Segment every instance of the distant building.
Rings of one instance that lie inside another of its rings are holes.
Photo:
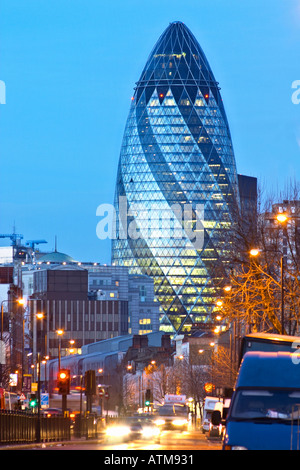
[[[33,352],[43,351],[44,355],[57,356],[59,343],[56,330],[62,329],[66,332],[61,339],[61,355],[67,354],[70,340],[75,340],[75,348],[80,349],[83,345],[93,342],[131,333],[136,334],[144,334],[159,330],[159,306],[154,297],[153,280],[147,276],[140,276],[128,275],[128,268],[115,266],[103,266],[92,263],[78,263],[63,253],[54,252],[40,257],[33,270],[24,264],[22,271],[22,283],[24,296],[28,298],[28,316],[30,320],[29,328],[32,332]],[[42,320],[36,320],[36,314],[41,312],[45,315]]]
[[[33,291],[28,301],[28,314],[31,320],[33,351],[34,358],[37,352],[52,357],[57,357],[59,344],[61,348],[61,355],[66,355],[71,346],[70,341],[74,341],[73,347],[77,350],[86,344],[116,336],[128,334],[128,300],[112,299],[112,301],[105,300],[90,300],[88,294],[88,271],[76,266],[54,266],[32,272],[33,278]],[[64,333],[60,339],[56,332],[61,328]],[[38,313],[44,314],[41,319],[36,318]]]
[[[128,267],[100,265],[96,263],[83,263],[75,261],[68,255],[55,251],[38,257],[35,265],[24,265],[22,269],[22,284],[24,295],[29,297],[38,293],[44,292],[42,297],[47,299],[54,298],[59,299],[60,293],[64,292],[64,299],[71,299],[75,292],[78,301],[79,290],[83,289],[80,298],[85,299],[85,286],[79,287],[79,282],[88,283],[88,300],[122,300],[128,302],[128,332],[134,334],[145,334],[159,329],[159,305],[154,296],[154,286],[153,279],[145,275],[129,275]],[[51,294],[52,283],[62,283],[63,270],[72,269],[74,278],[68,277],[68,285],[60,286],[56,292]],[[47,297],[44,296],[47,289]],[[44,274],[34,274],[39,272]],[[45,273],[49,270],[49,274]]]
[[[142,360],[147,364],[155,357],[167,362],[169,360],[172,350],[169,339],[163,332],[159,331],[144,335],[125,335],[93,343],[88,344],[82,347],[82,354],[69,355],[61,358],[61,367],[70,370],[72,379],[71,388],[80,385],[80,377],[84,375],[87,370],[96,370],[96,384],[102,384],[109,389],[109,402],[104,405],[105,410],[109,405],[109,410],[116,410],[120,411],[123,404],[122,392],[123,386],[123,381],[128,370],[126,366],[131,359],[140,355]],[[50,390],[52,391],[55,383],[58,367],[58,362],[55,358],[47,363],[47,378]],[[144,397],[147,384],[141,382],[138,391],[138,397],[136,403],[142,402],[142,397]],[[137,374],[136,377],[142,377]]]
[[[282,253],[284,260],[285,266],[291,269],[297,269],[294,264],[298,265],[300,256],[300,200],[282,200],[284,201],[273,204],[270,212],[265,212],[262,216],[265,221],[269,240],[269,244],[272,249]],[[288,218],[286,223],[281,224],[277,221],[276,216],[281,213],[285,214]]]
[[[116,299],[128,301],[128,311],[129,315],[128,324],[128,332],[132,334],[145,334],[159,330],[159,305],[154,296],[154,286],[153,279],[148,276],[142,275],[130,275],[127,267],[120,266],[90,265],[82,264],[88,271],[89,295],[90,299],[104,300],[112,300]]]
[[[257,178],[238,174],[238,183],[239,189],[241,210],[242,216],[246,216],[248,219],[250,215],[257,217]]]
[[[13,346],[6,354],[8,359],[11,349],[13,352],[9,360],[12,367],[28,372],[30,365],[36,361],[38,351],[42,356],[58,357],[59,345],[62,358],[69,353],[70,339],[75,341],[74,348],[76,352],[80,352],[81,348],[87,344],[133,333],[138,334],[159,330],[159,305],[154,298],[153,280],[145,276],[129,276],[127,268],[115,266],[101,266],[97,263],[80,263],[67,254],[55,250],[49,253],[41,252],[36,245],[47,242],[43,240],[35,240],[21,244],[21,237],[14,234],[1,236],[12,240],[12,247],[3,247],[0,252],[0,298],[4,313],[4,331],[7,343]],[[25,298],[25,305],[17,306],[16,299],[21,297]],[[59,339],[56,331],[61,328],[65,334]],[[43,318],[37,320],[36,313],[43,313]],[[15,320],[9,324],[11,317]]]

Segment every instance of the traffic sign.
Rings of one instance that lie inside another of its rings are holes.
[[[48,408],[49,406],[49,394],[47,393],[41,393],[41,407],[44,408]]]
[[[23,380],[22,391],[25,393],[31,393],[31,392],[32,374],[24,374],[23,376]]]

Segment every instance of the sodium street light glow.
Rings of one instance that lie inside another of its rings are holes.
[[[280,214],[277,214],[276,218],[278,222],[283,223],[285,223],[288,219],[287,215],[283,213],[278,213]]]

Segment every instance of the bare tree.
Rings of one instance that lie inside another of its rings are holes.
[[[229,322],[238,321],[245,331],[271,331],[279,333],[294,333],[298,331],[300,316],[300,197],[299,185],[296,184],[290,185],[289,192],[276,198],[264,198],[264,205],[260,196],[255,224],[250,213],[248,220],[242,220],[241,215],[237,213],[237,219],[232,229],[232,237],[230,262],[228,262],[226,284],[231,286],[223,296],[223,306],[222,311]],[[278,213],[288,216],[284,221],[277,221]],[[252,248],[257,248],[257,256],[251,257],[250,253]]]

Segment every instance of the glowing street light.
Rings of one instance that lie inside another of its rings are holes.
[[[286,223],[288,219],[288,216],[284,213],[278,213],[276,216],[276,220],[282,224]]]
[[[58,336],[59,341],[58,356],[58,368],[60,372],[61,364],[61,338],[64,333],[65,332],[61,329],[58,329],[56,332]]]
[[[276,220],[282,225],[283,229],[283,253],[281,257],[281,325],[282,335],[284,332],[284,266],[284,258],[286,255],[286,238],[287,224],[288,218],[287,214],[283,213],[278,213],[276,216]]]
[[[230,292],[232,288],[232,286],[230,285],[228,285],[224,287],[224,291],[226,292]]]
[[[256,248],[252,248],[254,249],[251,249],[249,253],[250,253],[251,256],[255,257],[259,255],[260,254],[260,250]]]

